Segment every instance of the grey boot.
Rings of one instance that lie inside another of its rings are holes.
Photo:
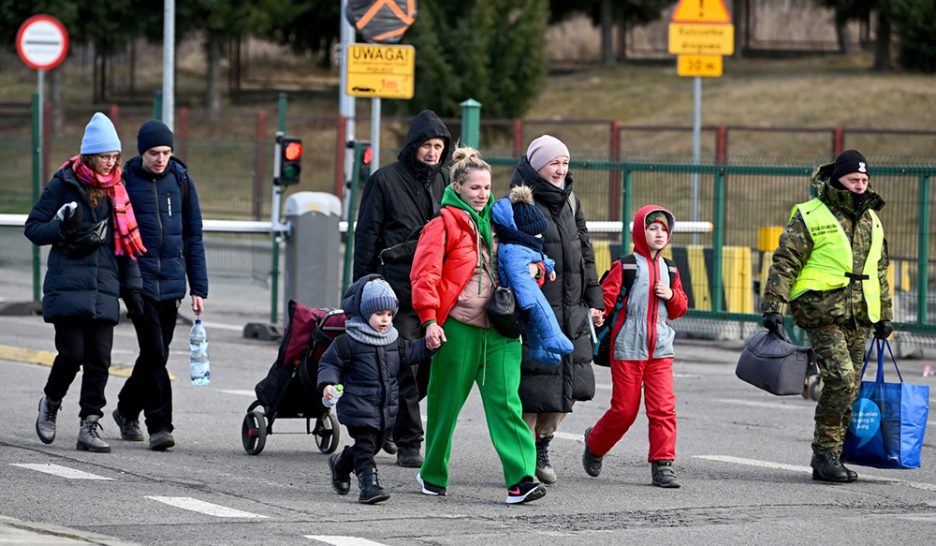
[[[661,460],[657,461],[653,461],[651,466],[652,474],[652,485],[665,488],[679,488],[680,484],[676,480],[675,472],[673,468],[673,461],[669,460]]]
[[[539,439],[536,443],[536,465],[535,472],[536,476],[542,483],[550,485],[557,481],[557,475],[550,463],[549,454],[549,445],[553,438],[553,434]]]
[[[41,441],[46,444],[51,444],[54,440],[56,432],[56,421],[57,413],[61,408],[62,401],[54,401],[45,396],[39,401],[38,411],[38,415],[36,423],[36,431]]]
[[[587,474],[593,477],[599,477],[602,467],[603,457],[596,456],[591,451],[588,445],[588,438],[592,428],[591,426],[585,430],[584,439],[585,444],[582,459],[583,466]]]
[[[110,453],[112,448],[101,438],[99,430],[101,426],[99,422],[100,417],[95,415],[90,415],[81,421],[80,429],[76,448],[81,451],[89,451],[97,453]]]

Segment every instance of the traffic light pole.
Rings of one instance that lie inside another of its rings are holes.
[[[271,225],[273,233],[272,259],[271,270],[271,316],[270,320],[272,324],[278,324],[278,300],[280,247],[285,226],[280,223],[280,212],[283,187],[275,182],[272,186],[271,211]],[[279,120],[274,153],[274,181],[278,181],[281,174],[281,140],[285,133],[287,100],[285,93],[280,93],[279,98]]]
[[[342,295],[351,283],[355,229],[357,189],[370,174],[370,169],[364,163],[364,154],[371,144],[365,141],[356,141],[353,145],[354,152],[353,156],[354,160],[348,198],[347,228],[345,234],[345,253],[342,280]]]

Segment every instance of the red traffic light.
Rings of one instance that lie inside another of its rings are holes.
[[[286,145],[283,153],[285,158],[290,161],[294,161],[300,159],[303,151],[302,143],[298,141],[291,141]]]
[[[363,154],[362,161],[364,165],[370,165],[372,161],[373,155],[372,147],[368,146],[365,150]]]

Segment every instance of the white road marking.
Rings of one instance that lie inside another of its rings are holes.
[[[219,392],[241,396],[245,396],[256,397],[256,394],[254,390],[247,390],[225,389],[220,389]]]
[[[936,523],[936,513],[932,514],[905,515],[900,515],[894,516],[898,519],[910,521],[914,521],[932,523]]]
[[[267,516],[241,511],[210,503],[189,497],[177,497],[147,496],[147,498],[172,506],[183,509],[223,518],[267,518]]]
[[[359,537],[345,536],[311,535],[306,535],[305,538],[321,542],[335,546],[384,546],[383,544]]]
[[[583,434],[576,434],[564,432],[555,432],[553,437],[560,439],[574,441],[584,443],[584,438]]]
[[[811,467],[805,466],[795,465],[729,456],[713,455],[698,455],[692,457],[695,458],[731,464],[738,464],[765,468],[811,473],[812,471]],[[926,491],[936,492],[936,485],[923,482],[913,482],[885,477],[869,475],[859,471],[859,480],[877,482],[888,483],[905,486]]]
[[[206,329],[216,329],[232,331],[236,331],[240,332],[243,331],[243,326],[240,326],[227,324],[212,322],[204,322]]]
[[[762,402],[737,399],[717,399],[714,401],[718,402],[737,405],[785,410],[814,410],[814,407],[808,406],[786,404],[770,402]]]
[[[87,480],[112,480],[112,478],[97,475],[64,466],[53,464],[33,464],[25,463],[21,464],[15,463],[11,463],[11,465],[50,474],[68,479]]]

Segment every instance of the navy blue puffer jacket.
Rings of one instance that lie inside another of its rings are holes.
[[[81,210],[81,222],[77,230],[85,230],[100,221],[111,217],[111,204],[106,195],[94,209],[90,206],[85,188],[77,179],[70,167],[64,167],[56,172],[30,213],[25,224],[25,236],[36,245],[53,245],[49,253],[43,288],[43,316],[46,323],[66,319],[90,319],[117,323],[119,319],[119,307],[118,298],[122,289],[141,289],[140,271],[137,262],[123,256],[114,256],[113,221],[108,221],[103,245],[80,258],[68,258],[54,245],[65,240],[61,230],[61,222],[55,218],[56,213],[64,204],[74,201]]]
[[[319,363],[317,381],[320,392],[327,385],[343,384],[344,392],[336,407],[339,421],[347,427],[376,429],[389,432],[394,425],[398,409],[398,376],[401,365],[413,365],[430,360],[432,353],[426,346],[424,338],[413,341],[404,341],[401,337],[397,342],[384,346],[366,344],[355,340],[343,333],[350,350],[350,358],[345,362],[338,353],[338,337],[326,350]],[[358,303],[363,285],[379,275],[366,275],[353,284],[348,291],[358,296],[344,299],[343,308],[349,317],[360,314]]]
[[[191,286],[191,293],[204,298],[208,297],[208,277],[203,239],[202,220],[197,192],[184,164],[175,158],[171,158],[168,166],[162,174],[157,175],[144,170],[141,156],[136,156],[124,165],[123,178],[134,209],[142,239],[147,252],[140,260],[144,295],[157,301],[182,299],[186,294],[186,277]],[[188,186],[187,199],[183,198],[182,184]]]

